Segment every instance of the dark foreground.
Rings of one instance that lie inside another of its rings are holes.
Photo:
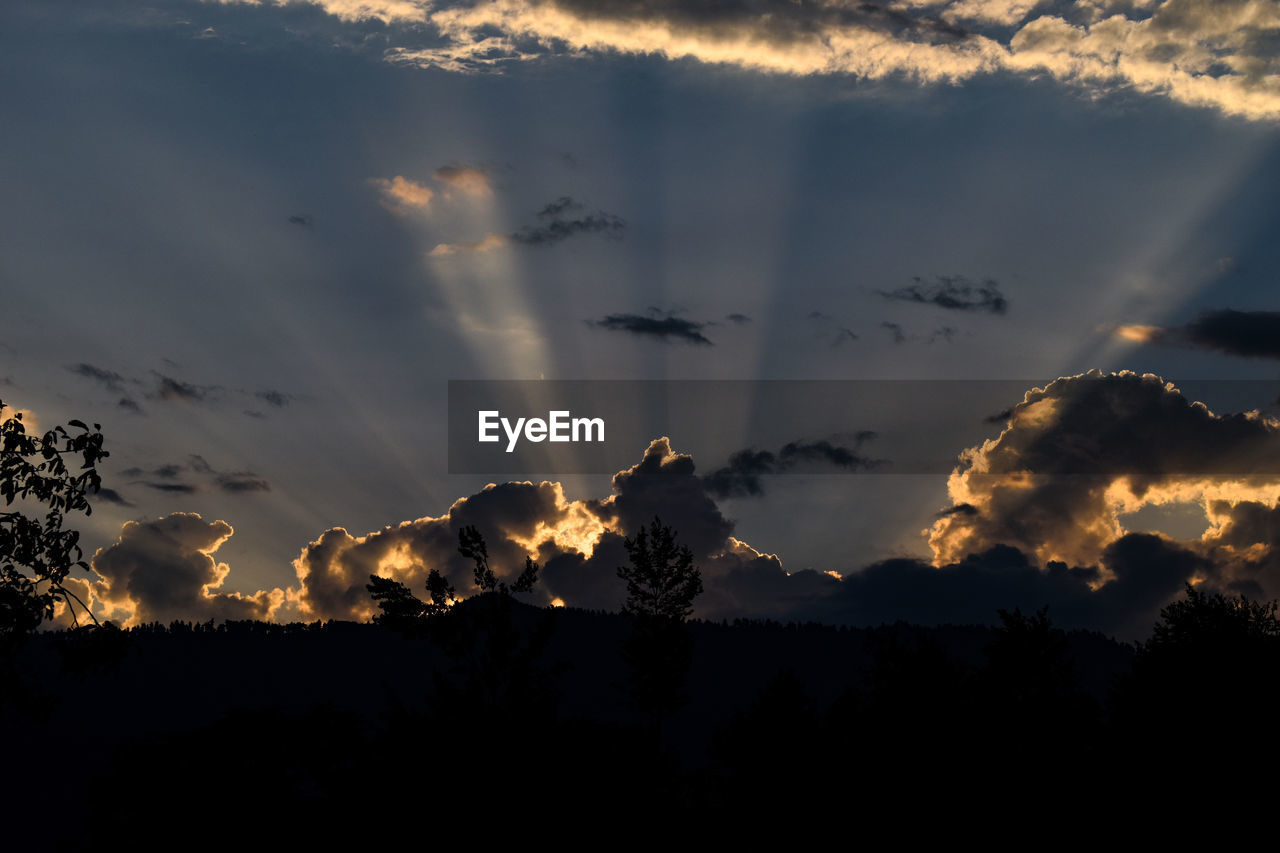
[[[465,826],[492,833],[610,822],[624,836],[679,826],[835,825],[888,827],[907,835],[948,814],[956,831],[1025,819],[1071,823],[1130,807],[1136,792],[1161,804],[1163,819],[1175,818],[1183,805],[1274,793],[1270,744],[1277,719],[1280,658],[1273,612],[1194,595],[1184,613],[1169,614],[1148,643],[1135,648],[1092,633],[1060,633],[1036,615],[1006,614],[1002,626],[858,629],[754,623],[688,625],[688,669],[677,654],[656,687],[636,674],[655,663],[623,654],[635,625],[625,617],[568,610],[541,611],[503,599],[466,605],[420,626],[230,624],[51,633],[30,636],[6,652],[0,713],[5,739],[4,797],[5,839],[75,847],[118,841],[173,848],[250,841],[389,843],[407,830],[421,842]]]

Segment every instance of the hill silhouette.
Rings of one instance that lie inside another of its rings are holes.
[[[530,808],[588,808],[599,817],[647,806],[669,817],[740,813],[767,803],[806,806],[871,797],[888,780],[906,781],[924,772],[971,773],[993,754],[1009,761],[1030,750],[1075,774],[1095,760],[1110,689],[1130,668],[1134,649],[1094,633],[1042,630],[1033,642],[1052,640],[1049,689],[1038,692],[1040,657],[1016,653],[1029,638],[1005,628],[889,626],[871,629],[749,621],[687,624],[693,644],[684,703],[670,712],[660,750],[644,733],[645,717],[631,702],[622,650],[635,617],[570,609],[543,610],[491,592],[459,602],[431,632],[408,632],[377,624],[188,623],[36,634],[9,662],[5,730],[28,732],[14,753],[24,789],[43,790],[68,807],[53,836],[71,841],[109,828],[133,838],[161,839],[201,821],[211,801],[232,812],[267,800],[328,836],[364,826],[345,806],[377,789],[379,808],[409,809],[429,794],[456,816],[483,812],[476,790],[518,791]],[[496,663],[484,649],[486,633],[527,654]],[[501,604],[505,625],[495,628],[494,605]]]

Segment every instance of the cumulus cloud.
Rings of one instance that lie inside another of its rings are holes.
[[[213,555],[233,534],[232,526],[224,521],[205,522],[197,513],[176,513],[146,522],[126,521],[116,542],[95,552],[90,565],[95,578],[80,583],[79,589],[101,614],[129,625],[156,621],[164,623],[177,620],[271,619],[286,599],[283,589],[261,590],[249,595],[221,591],[230,571],[228,564],[217,562]]]
[[[891,300],[931,305],[950,310],[981,312],[1004,314],[1008,308],[1008,303],[995,280],[988,279],[975,283],[963,276],[940,276],[932,281],[927,281],[915,276],[911,285],[890,291],[877,291],[882,297]]]
[[[500,577],[509,579],[523,569],[525,555],[541,556],[577,549],[590,551],[603,525],[584,503],[567,501],[559,483],[523,483],[492,484],[477,494],[459,500],[441,517],[424,517],[357,537],[340,528],[329,529],[305,547],[294,563],[299,581],[298,603],[302,615],[313,618],[367,619],[374,611],[365,586],[371,574],[394,578],[421,593],[430,569],[438,569],[461,592],[473,589],[472,564],[458,553],[459,530],[473,524],[485,535],[492,566]]]
[[[305,618],[367,619],[374,610],[365,586],[371,574],[394,578],[421,594],[429,571],[438,568],[463,595],[473,590],[470,563],[457,552],[459,529],[474,524],[485,536],[495,571],[510,579],[530,556],[544,566],[533,602],[617,610],[625,591],[615,572],[627,559],[623,540],[659,515],[691,550],[705,582],[694,615],[714,619],[754,616],[866,625],[901,619],[922,623],[992,622],[997,608],[1050,606],[1056,624],[1105,630],[1129,638],[1145,635],[1159,610],[1188,583],[1265,597],[1280,596],[1280,423],[1254,412],[1217,415],[1157,377],[1093,372],[1032,389],[1003,416],[1000,434],[963,452],[947,484],[951,500],[925,532],[933,560],[889,559],[860,567],[856,553],[837,571],[788,571],[779,556],[761,552],[743,540],[716,501],[729,493],[751,493],[751,480],[801,463],[849,468],[869,464],[857,447],[872,435],[857,433],[853,447],[827,442],[793,442],[773,451],[743,450],[725,467],[704,475],[664,437],[651,442],[637,463],[615,474],[607,497],[570,500],[557,482],[495,484],[457,501],[446,511],[358,536],[332,527],[306,546],[294,562],[298,587],[244,595],[222,592],[230,569],[212,556],[231,534],[231,525],[186,514],[125,525],[118,542],[93,556],[94,577],[74,589],[105,615],[126,614],[130,620],[271,618],[288,595]],[[1207,527],[1202,536],[1185,540],[1125,529],[1125,517],[1144,506],[1191,502],[1204,508]],[[158,483],[177,481],[185,472],[220,476],[206,461],[194,456],[189,463],[137,472]]]
[[[1247,358],[1280,359],[1280,312],[1260,311],[1242,311],[1226,309],[1202,312],[1196,319],[1180,327],[1165,327],[1146,325],[1124,325],[1116,329],[1117,336],[1126,341],[1214,351]]]
[[[391,179],[373,179],[372,184],[379,189],[382,197],[381,201],[384,207],[393,212],[403,214],[427,208],[435,193],[431,188],[407,178],[398,175]]]
[[[1254,0],[1154,0],[1142,3],[1094,0],[1044,5],[1023,0],[908,0],[886,4],[777,0],[724,3],[654,0],[476,0],[439,4],[420,0],[290,0],[317,6],[345,22],[377,20],[392,26],[388,61],[464,73],[499,70],[505,65],[554,55],[575,57],[615,54],[687,59],[782,75],[844,75],[861,79],[905,78],[924,84],[953,83],[996,72],[1051,78],[1094,95],[1129,90],[1252,119],[1280,118],[1280,63],[1273,34],[1280,25],[1280,6]],[[286,0],[220,0],[282,6]]]
[[[1120,517],[1151,504],[1193,503],[1220,513],[1242,501],[1259,501],[1269,506],[1280,499],[1280,423],[1255,412],[1217,415],[1157,377],[1130,373],[1108,374],[1092,373],[1062,379],[1030,391],[1012,410],[1000,435],[964,452],[947,485],[954,505],[967,510],[942,516],[928,533],[936,564],[946,564],[1001,544],[1016,546],[1044,564],[1055,559],[1075,565],[1093,565],[1109,545],[1127,533]]]

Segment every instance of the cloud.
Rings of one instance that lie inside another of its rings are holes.
[[[118,491],[110,488],[103,487],[98,490],[96,497],[106,502],[126,507],[135,506],[123,497]]]
[[[268,481],[249,472],[234,472],[225,474],[219,474],[216,479],[217,486],[224,491],[232,493],[263,492],[270,491],[271,487]]]
[[[126,521],[115,544],[97,550],[90,563],[95,577],[81,589],[90,594],[101,614],[129,625],[155,621],[165,623],[176,620],[270,619],[285,601],[283,589],[260,590],[250,595],[220,591],[231,569],[224,563],[216,562],[213,555],[233,534],[232,526],[223,521],[205,522],[198,514],[176,513],[146,522]]]
[[[836,334],[835,338],[832,344],[833,347],[837,347],[846,342],[850,342],[858,340],[859,336],[849,328],[845,327],[840,327]]]
[[[683,342],[696,345],[710,346],[714,343],[701,331],[711,324],[672,316],[650,316],[624,313],[608,315],[597,320],[589,321],[590,325],[609,330],[624,332],[640,336],[656,338],[664,342]]]
[[[934,330],[926,340],[926,344],[932,344],[940,340],[951,343],[958,332],[956,328],[949,326],[943,326]]]
[[[203,479],[207,484],[231,494],[271,491],[270,482],[251,471],[238,471],[226,472],[217,470],[200,455],[191,455],[186,464],[167,463],[149,470],[133,467],[121,471],[121,476],[133,478],[133,482],[158,491],[175,494],[192,494],[201,490],[200,485],[178,480],[184,474],[191,474]]]
[[[525,227],[509,236],[512,241],[526,245],[542,246],[556,244],[579,234],[597,233],[615,239],[620,238],[626,227],[625,221],[613,214],[602,211],[596,211],[574,218],[568,218],[558,215],[547,217],[538,225]],[[542,217],[546,212],[545,208],[538,216]]]
[[[306,228],[311,228],[313,224],[313,218],[308,214],[295,214],[287,217],[287,221],[291,224]]]
[[[889,332],[895,344],[901,344],[905,342],[906,338],[904,331],[901,325],[890,321],[883,321],[879,326]]]
[[[382,195],[382,205],[394,213],[404,214],[417,210],[426,210],[435,192],[428,187],[399,175],[391,179],[372,179],[373,185],[379,189]]]
[[[538,212],[537,217],[541,219],[548,218],[556,218],[561,214],[568,211],[582,209],[582,204],[569,196],[560,196],[559,198],[547,204]]]
[[[411,24],[425,22],[431,3],[424,0],[214,0],[223,5],[311,5],[319,7],[325,12],[349,23],[358,23],[368,21],[378,21],[384,24]]]
[[[198,492],[198,487],[193,484],[174,482],[137,481],[138,483],[154,490],[174,494],[192,494]]]
[[[748,448],[731,454],[727,465],[703,477],[703,483],[708,493],[717,498],[741,496],[759,496],[765,492],[760,477],[784,473],[798,467],[817,465],[821,467],[853,471],[873,468],[881,462],[858,454],[861,444],[876,436],[872,432],[864,431],[857,434],[857,440],[853,447],[838,445],[826,440],[788,442],[776,452]]]
[[[567,501],[559,484],[545,482],[492,484],[471,497],[460,499],[442,516],[421,518],[355,538],[342,528],[331,528],[307,545],[293,563],[300,583],[297,599],[303,616],[310,618],[367,619],[374,610],[365,586],[371,574],[394,578],[421,593],[429,570],[438,569],[462,593],[474,590],[471,563],[458,553],[458,534],[463,526],[475,525],[485,537],[492,565],[498,576],[508,579],[523,568],[525,556],[561,553],[578,548],[590,549],[602,525],[584,503]]]
[[[514,243],[531,246],[551,246],[580,234],[601,234],[612,239],[620,239],[626,227],[625,221],[616,215],[600,210],[575,216],[571,212],[583,209],[581,203],[568,196],[561,196],[543,207],[536,215],[538,222],[506,235],[491,233],[479,240],[437,244],[427,255],[432,256],[447,256],[462,253],[484,252]]]
[[[964,452],[947,485],[952,502],[974,510],[942,517],[928,533],[936,564],[946,564],[1001,543],[1014,546],[1045,563],[1054,559],[1082,566],[1096,562],[1107,546],[1125,534],[1121,516],[1151,504],[1188,503],[1231,505],[1248,500],[1272,501],[1280,498],[1280,423],[1254,412],[1217,415],[1157,377],[1126,372],[1111,374],[1091,373],[1060,379],[1026,393],[1023,401],[1014,407],[1000,435]]]
[[[962,276],[940,276],[929,283],[915,276],[914,284],[890,291],[875,291],[885,299],[931,305],[950,310],[1005,314],[1008,308],[1008,302],[994,279],[987,279],[977,284]]]
[[[464,164],[451,164],[436,169],[433,176],[438,181],[452,189],[476,198],[487,198],[492,197],[493,191],[489,183],[489,175],[485,169]]]
[[[222,388],[215,385],[199,385],[187,382],[153,371],[156,381],[156,387],[150,397],[168,402],[200,402],[207,399]]]
[[[1145,325],[1125,325],[1117,328],[1116,335],[1126,341],[1214,351],[1247,358],[1280,359],[1280,312],[1258,311],[1241,311],[1226,309],[1202,312],[1195,320],[1180,327],[1169,328]]]
[[[1041,567],[1019,549],[1000,544],[939,567],[914,559],[888,559],[849,574],[825,596],[805,602],[807,608],[826,622],[862,625],[888,623],[901,620],[917,624],[990,624],[997,609],[1037,609],[1047,605],[1056,626],[1098,630],[1130,639],[1148,635],[1161,607],[1177,596],[1187,582],[1206,571],[1210,563],[1204,557],[1157,535],[1129,533],[1109,544],[1096,565],[1072,567],[1060,562]],[[1104,574],[1111,580],[1099,586]]]
[[[276,390],[262,390],[254,393],[255,397],[267,403],[272,406],[279,408],[287,406],[293,397],[286,393]]]
[[[753,319],[751,317],[741,313],[731,313],[726,315],[725,320],[736,325],[744,325],[752,323]]]
[[[496,71],[506,65],[553,56],[645,55],[730,66],[765,74],[794,76],[837,75],[866,80],[905,79],[923,85],[952,84],[1000,72],[1031,78],[1047,77],[1091,95],[1130,91],[1256,120],[1280,119],[1280,62],[1273,35],[1280,26],[1280,11],[1275,4],[1240,0],[1155,0],[1140,2],[1093,0],[1045,5],[1023,0],[919,0],[890,4],[754,0],[750,2],[707,3],[688,0],[491,0],[436,4],[418,0],[304,0],[349,24],[372,19],[392,26],[386,58],[393,63],[464,73]],[[220,0],[281,6],[283,0]]]
[[[472,242],[442,243],[436,245],[427,255],[437,257],[470,252],[485,252],[508,245],[509,239],[503,235],[491,233],[485,236],[481,240]]]
[[[115,392],[121,392],[127,380],[119,373],[86,363],[80,363],[66,368],[73,373],[99,383],[108,390]]]
[[[759,486],[760,477],[802,463],[852,468],[871,464],[856,448],[874,435],[858,432],[853,448],[826,441],[792,441],[774,452],[749,450],[734,454],[729,466],[705,476],[664,437],[651,442],[637,463],[615,474],[605,499],[567,500],[560,483],[503,482],[458,500],[442,515],[408,521],[360,536],[332,527],[306,546],[294,562],[299,586],[286,592],[305,618],[367,619],[374,609],[365,587],[369,574],[395,578],[421,594],[429,570],[438,568],[463,595],[472,591],[471,566],[457,551],[459,529],[474,524],[484,533],[496,572],[510,578],[530,556],[544,567],[533,602],[616,610],[625,594],[615,571],[627,558],[623,539],[659,515],[691,550],[705,582],[695,610],[699,618],[764,617],[865,625],[903,619],[923,624],[993,622],[997,608],[1050,606],[1056,625],[1104,630],[1128,638],[1146,635],[1158,611],[1188,583],[1274,596],[1280,582],[1280,475],[1259,476],[1258,451],[1274,455],[1280,424],[1252,415],[1215,415],[1154,376],[1085,374],[1026,392],[998,437],[965,451],[948,484],[953,499],[927,532],[936,555],[932,562],[899,558],[831,571],[786,571],[779,556],[760,552],[742,540],[716,499]],[[229,571],[210,556],[230,533],[230,525],[179,515],[126,527],[118,543],[93,557],[99,580],[85,586],[101,609],[128,611],[136,618],[241,618],[244,613],[273,613],[286,593],[279,590],[238,597],[218,592]],[[1210,526],[1202,538],[1189,541],[1125,530],[1119,518],[1143,505],[1189,499],[1203,500]],[[195,457],[188,468],[214,470]]]

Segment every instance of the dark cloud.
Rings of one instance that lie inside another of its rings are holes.
[[[249,472],[241,472],[237,473],[222,474],[217,477],[216,482],[217,486],[224,491],[232,493],[261,492],[271,491],[271,487],[268,481]]]
[[[1006,314],[1009,305],[995,280],[988,279],[975,283],[963,276],[940,276],[931,281],[926,281],[917,276],[913,278],[914,284],[890,291],[877,290],[877,293],[886,299],[931,305],[950,310],[984,312],[996,314]]]
[[[739,325],[749,324],[753,322],[752,318],[742,313],[732,313],[725,316],[726,321]]]
[[[245,416],[257,419],[265,419],[266,415],[260,411],[252,410],[244,410],[243,413]]]
[[[134,478],[134,482],[158,491],[179,494],[190,494],[200,491],[200,487],[195,483],[177,481],[180,476],[187,473],[197,475],[213,486],[225,492],[235,494],[271,491],[270,482],[251,471],[239,471],[227,472],[216,470],[203,456],[192,454],[186,465],[170,463],[161,465],[149,470],[132,467],[121,472],[122,476]]]
[[[117,490],[104,487],[99,489],[95,496],[102,500],[114,504],[126,507],[133,507],[134,505],[123,497]]]
[[[276,390],[262,390],[254,393],[255,397],[275,407],[286,407],[292,399],[292,396],[283,392]]]
[[[656,338],[665,342],[683,342],[698,345],[710,346],[714,343],[701,332],[710,324],[671,316],[658,317],[632,314],[611,314],[597,320],[589,321],[590,325],[614,331],[620,331],[642,336]]]
[[[312,227],[313,223],[313,218],[308,214],[295,214],[289,216],[287,221],[291,224],[297,225],[306,228]]]
[[[739,496],[757,496],[763,494],[763,487],[760,480],[761,476],[775,473],[778,466],[777,456],[769,451],[749,449],[744,449],[731,454],[727,465],[707,475],[703,479],[705,486],[709,492],[719,498]]]
[[[851,471],[868,469],[880,464],[880,460],[874,460],[861,456],[857,451],[858,444],[875,437],[873,432],[858,433],[857,444],[852,448],[835,444],[827,440],[789,442],[776,452],[749,448],[732,453],[727,465],[703,477],[703,484],[708,493],[718,498],[741,496],[758,496],[764,493],[761,477],[785,472],[807,463]]]
[[[539,246],[556,244],[579,234],[599,233],[611,238],[620,238],[626,227],[625,221],[616,215],[602,211],[597,211],[573,218],[565,217],[559,212],[547,213],[561,203],[562,199],[544,208],[539,214],[542,223],[535,226],[527,226],[509,235],[511,240],[520,244]]]
[[[216,391],[220,390],[220,386],[212,385],[206,386],[190,383],[162,374],[155,372],[156,386],[151,398],[167,401],[192,402],[198,402],[206,400]]]
[[[537,213],[537,217],[541,219],[552,219],[557,218],[563,213],[569,211],[582,209],[582,205],[571,197],[567,196],[562,196],[557,199],[547,204]]]
[[[948,343],[952,342],[958,330],[953,327],[947,326],[943,326],[932,332],[926,342],[930,345],[939,340],[942,340]]]
[[[901,344],[905,342],[906,336],[900,324],[888,321],[883,321],[879,326],[890,333],[895,344]]]
[[[1089,628],[1128,638],[1146,636],[1164,604],[1176,597],[1190,579],[1210,569],[1206,559],[1166,539],[1150,534],[1127,534],[1109,545],[1100,558],[1110,580],[1104,583],[1100,566],[1071,567],[1058,561],[1039,568],[1023,551],[1001,544],[940,567],[912,559],[895,559],[879,562],[848,575],[827,595],[806,600],[802,609],[826,622],[871,626],[901,620],[921,625],[993,623],[997,609],[1033,610],[1047,605],[1056,625],[1071,628]]]
[[[983,418],[983,422],[989,424],[1001,424],[1006,423],[1013,415],[1015,408],[1011,407]]]
[[[174,494],[192,494],[198,491],[198,487],[192,484],[176,482],[137,481],[142,485],[157,491]]]
[[[86,363],[80,363],[67,368],[70,372],[101,384],[108,390],[115,392],[122,392],[124,384],[129,380],[117,372]]]
[[[869,468],[879,464],[879,460],[873,460],[860,456],[856,451],[857,447],[851,448],[833,444],[825,439],[811,442],[801,441],[794,441],[782,446],[778,455],[780,463],[786,467],[791,467],[806,461],[816,461],[847,470],[855,470]],[[858,444],[875,437],[875,432],[863,431],[858,434]]]
[[[261,591],[248,595],[219,591],[229,572],[228,565],[216,563],[212,555],[234,532],[225,521],[204,522],[198,514],[177,513],[147,522],[126,522],[115,544],[97,551],[91,561],[92,570],[100,579],[90,584],[93,597],[101,606],[131,612],[131,623],[182,620],[269,619],[284,601],[283,590]]]
[[[117,402],[117,407],[137,414],[142,414],[142,410],[139,404],[131,398],[127,397],[123,397]]]
[[[846,327],[841,327],[837,332],[834,340],[831,346],[837,347],[846,342],[850,342],[858,340],[858,335],[850,329]]]
[[[1181,327],[1168,328],[1144,326],[1122,327],[1121,334],[1128,339],[1179,347],[1208,350],[1248,358],[1280,359],[1280,312],[1262,311],[1241,311],[1226,309],[1202,312],[1195,320]]]

